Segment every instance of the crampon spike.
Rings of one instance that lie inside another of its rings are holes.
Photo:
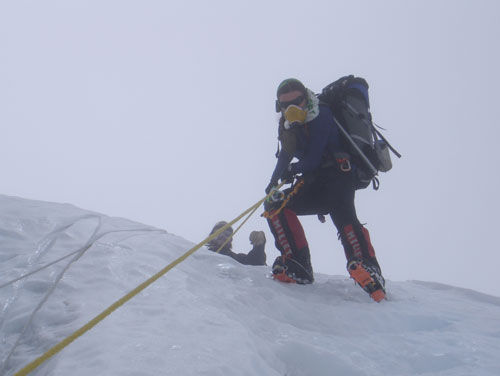
[[[385,298],[385,294],[383,290],[381,289],[379,289],[375,291],[370,295],[372,299],[376,301],[376,302],[380,302],[381,301]]]
[[[290,278],[284,271],[281,273],[277,274],[273,274],[273,278],[282,282],[287,283],[297,283],[294,279]]]

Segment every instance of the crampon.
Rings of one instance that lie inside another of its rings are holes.
[[[272,271],[274,279],[283,282],[287,283],[308,284],[312,283],[314,279],[312,275],[312,270],[308,270],[301,264],[293,259],[289,258],[285,259],[280,256],[274,262]]]
[[[372,267],[367,266],[361,261],[356,260],[350,262],[347,267],[349,273],[352,279],[356,280],[356,283],[360,285],[362,289],[368,293],[372,299],[378,302],[382,301],[386,296],[385,287],[385,282],[382,276]]]

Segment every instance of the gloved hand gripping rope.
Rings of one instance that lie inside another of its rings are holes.
[[[285,199],[285,196],[284,192],[280,191],[276,188],[271,191],[266,200],[267,203],[273,203],[283,201],[279,208],[272,210],[266,210],[261,216],[267,219],[272,217],[280,213],[294,195],[296,195],[300,189],[304,185],[304,181],[305,180],[301,179],[294,185],[292,190],[288,194]]]

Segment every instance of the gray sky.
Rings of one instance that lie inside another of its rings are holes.
[[[346,73],[365,77],[370,84],[372,113],[376,122],[389,130],[384,134],[403,154],[390,173],[381,176],[381,191],[363,190],[357,197],[358,217],[367,224],[385,276],[394,280],[417,279],[442,282],[500,295],[497,275],[500,248],[495,234],[498,230],[498,132],[500,4],[496,1],[272,1],[43,1],[0,1],[0,171],[2,175],[0,193],[48,201],[67,202],[89,209],[154,225],[198,243],[218,220],[231,219],[262,197],[275,163],[277,120],[274,110],[275,88],[284,77],[298,77],[314,92]],[[345,274],[345,258],[332,223],[320,224],[314,216],[302,220],[310,244],[315,272]],[[234,240],[236,251],[249,251],[248,235],[252,229],[265,229],[268,239],[268,263],[278,254],[264,220],[256,215]]]

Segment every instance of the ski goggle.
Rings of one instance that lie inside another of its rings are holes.
[[[301,103],[305,100],[305,96],[304,95],[300,95],[300,96],[296,98],[293,100],[285,102],[281,102],[278,100],[276,100],[276,112],[279,112],[287,108],[291,105],[300,106]]]

